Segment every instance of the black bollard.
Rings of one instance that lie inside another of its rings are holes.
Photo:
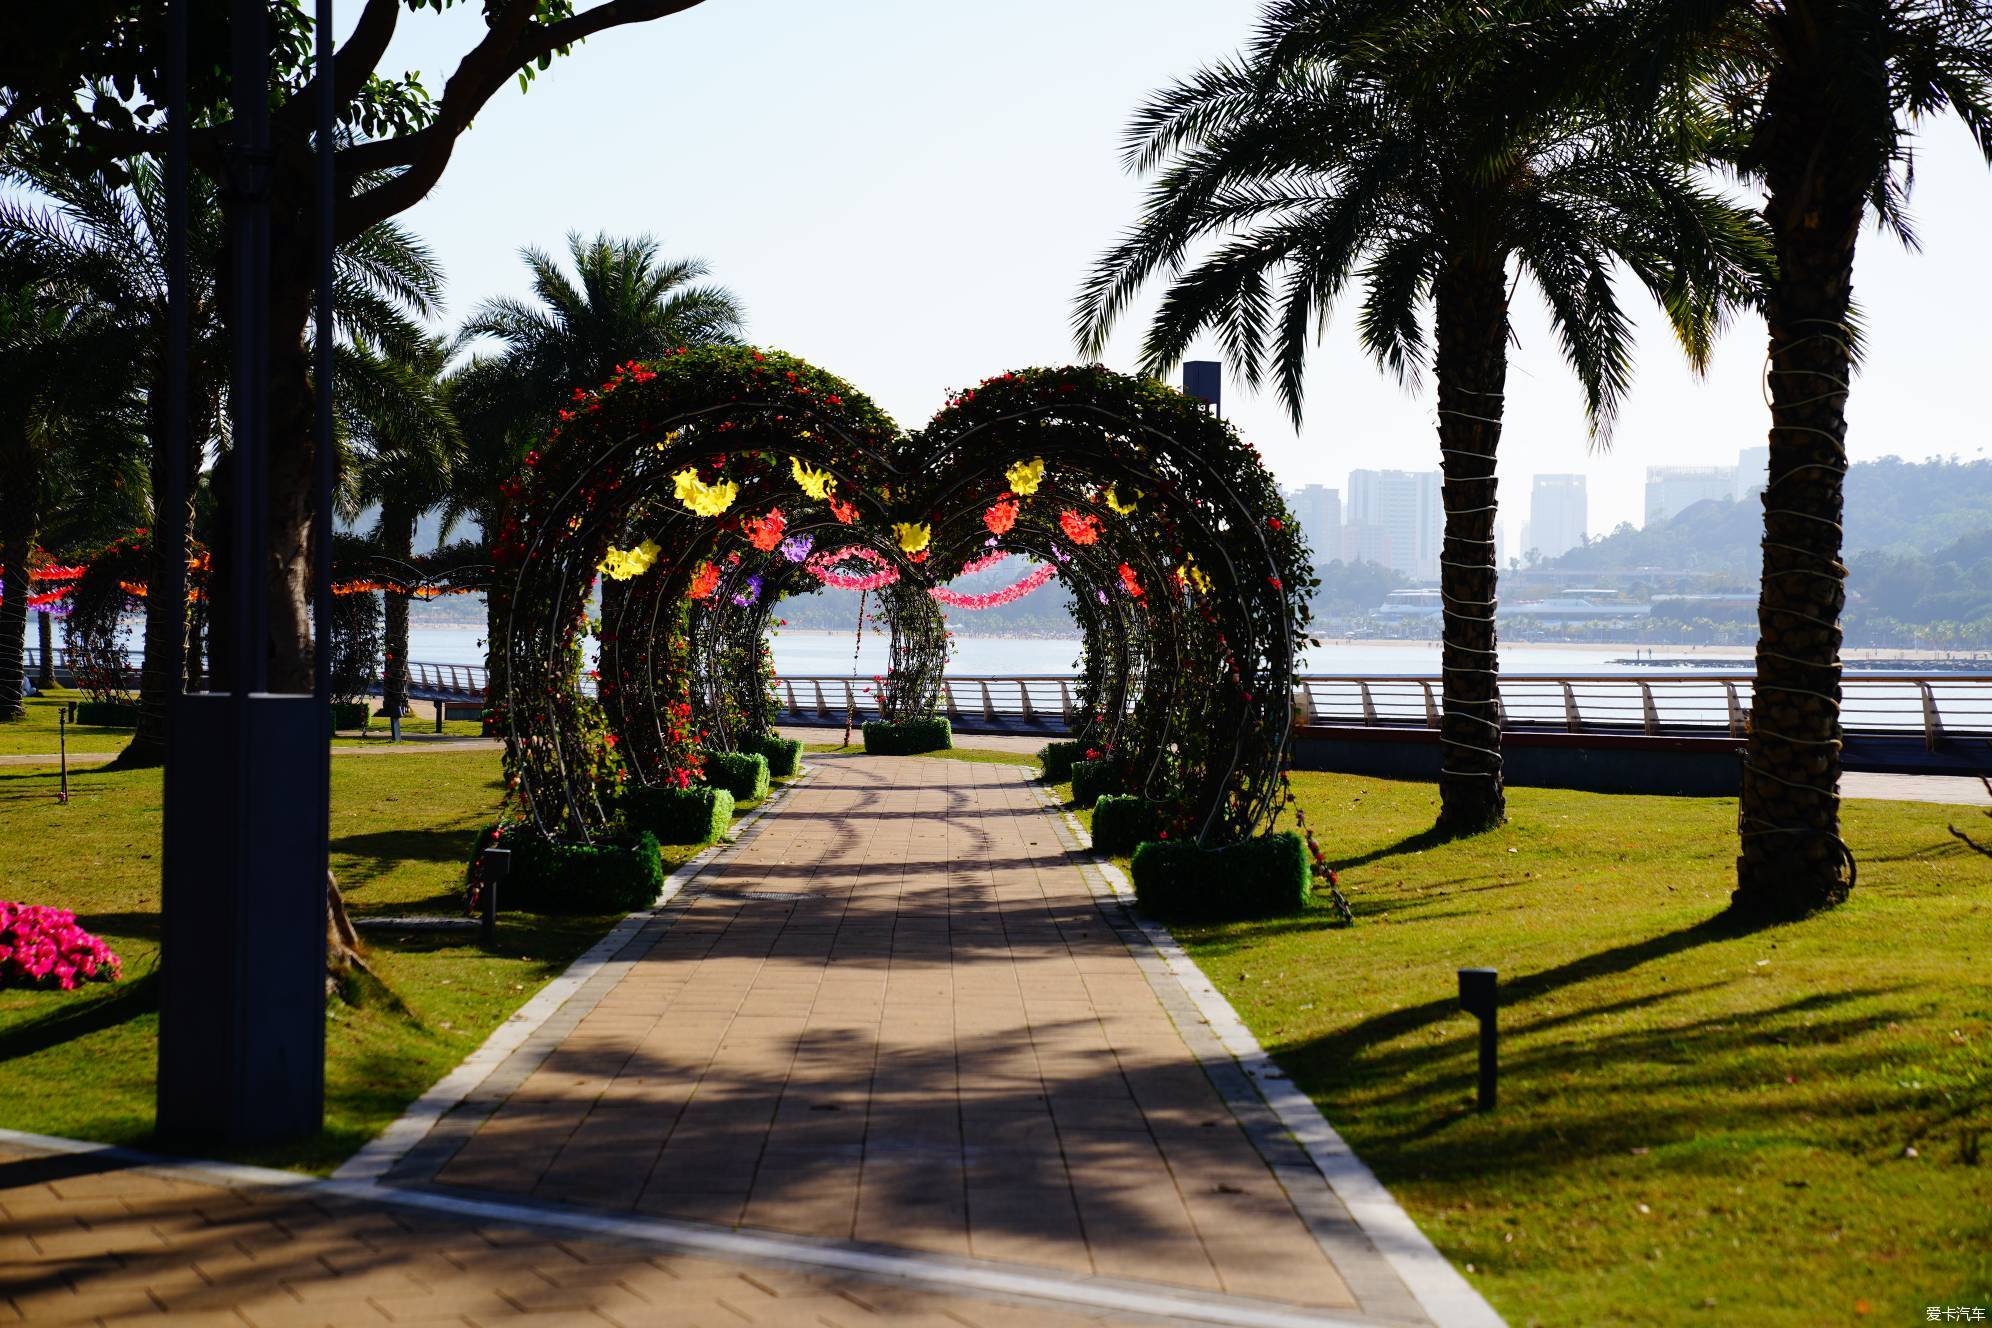
[[[496,937],[498,887],[509,873],[511,850],[494,848],[485,850],[482,859],[482,879],[481,900],[482,906],[481,941],[488,948],[493,945]]]
[[[1497,1052],[1497,970],[1490,968],[1463,968],[1458,971],[1459,996],[1462,1009],[1476,1017],[1480,1025],[1479,1060],[1478,1110],[1491,1111],[1496,1105]]]

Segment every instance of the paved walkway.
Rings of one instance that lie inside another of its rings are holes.
[[[566,1006],[563,1028],[524,1046],[388,1178],[391,1183],[436,1186],[1175,1287],[1191,1292],[1342,1310],[1392,1323],[1423,1320],[1414,1299],[1222,1051],[1216,1082],[1186,1037],[1211,1037],[1185,999],[1136,962],[1146,943],[1114,902],[1096,899],[1022,768],[935,760],[813,756],[814,775],[628,946],[621,978]]]

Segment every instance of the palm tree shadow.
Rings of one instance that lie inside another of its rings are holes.
[[[1359,855],[1332,861],[1329,867],[1338,872],[1364,866],[1390,857],[1418,852],[1469,837],[1476,833],[1445,829],[1433,826],[1409,835],[1395,842]]]

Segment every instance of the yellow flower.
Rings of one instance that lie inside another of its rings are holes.
[[[612,546],[607,550],[605,558],[598,566],[598,571],[613,580],[625,581],[641,575],[650,569],[661,552],[661,547],[647,538],[640,545],[628,550],[619,550]]]
[[[1108,507],[1116,513],[1124,516],[1130,514],[1136,510],[1135,500],[1142,496],[1138,490],[1132,491],[1129,499],[1124,502],[1118,497],[1115,484],[1109,484],[1105,492],[1104,499]]]
[[[1194,555],[1186,557],[1185,563],[1176,569],[1175,574],[1178,583],[1188,588],[1193,588],[1200,593],[1208,595],[1212,587],[1212,581],[1195,562]]]
[[[931,539],[931,527],[926,523],[911,523],[901,522],[894,525],[899,547],[908,554],[919,553],[927,548]]]
[[[809,497],[819,500],[825,500],[837,481],[827,470],[813,469],[799,459],[791,456],[791,473],[797,484]]]
[[[655,449],[661,452],[665,452],[676,442],[680,435],[680,431],[671,431],[666,434],[663,439],[654,444]]]
[[[675,496],[693,513],[707,517],[718,517],[731,506],[738,492],[738,485],[730,480],[708,484],[700,480],[695,469],[688,467],[674,475]]]
[[[1034,494],[1040,486],[1045,474],[1046,464],[1041,456],[1028,461],[1020,461],[1007,468],[1005,472],[1011,491],[1019,496],[1028,496]]]

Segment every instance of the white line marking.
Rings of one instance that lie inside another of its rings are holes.
[[[1116,895],[1129,904],[1129,913],[1228,1052],[1237,1060],[1280,1121],[1300,1143],[1351,1216],[1440,1328],[1504,1328],[1505,1321],[1437,1248],[1325,1118],[1316,1104],[1289,1081],[1225,998],[1165,927],[1133,910],[1132,886],[1118,866],[1093,851],[1075,816],[1038,785],[1045,806],[1069,827],[1075,842]]]
[[[701,850],[668,875],[652,908],[630,914],[491,1033],[485,1042],[412,1104],[396,1120],[333,1171],[334,1181],[374,1180],[383,1176],[427,1136],[437,1122],[465,1099],[651,921],[656,910],[671,902],[721,852],[734,844],[723,838]],[[777,791],[732,828],[743,832],[805,781],[814,768],[800,765],[795,779]]]

